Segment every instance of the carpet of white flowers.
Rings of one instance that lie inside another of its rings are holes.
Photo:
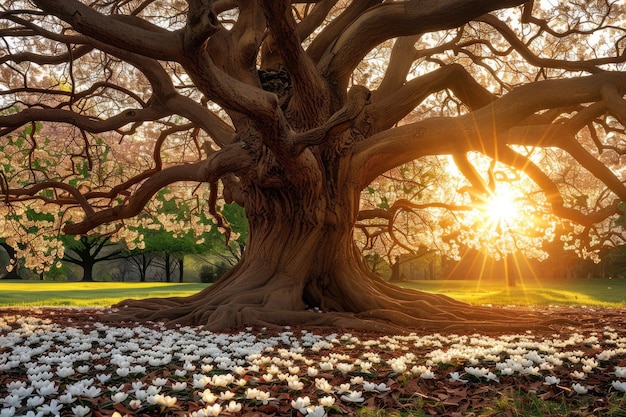
[[[586,309],[586,326],[564,327],[557,333],[527,331],[521,334],[455,334],[435,333],[388,336],[334,330],[249,328],[225,333],[215,333],[192,327],[170,327],[157,323],[102,324],[104,310],[82,309],[0,309],[0,417],[23,416],[221,416],[302,416],[353,415],[361,408],[392,410],[409,413],[418,409],[426,415],[461,415],[478,410],[508,390],[521,390],[545,401],[555,400],[572,402],[579,415],[590,415],[611,409],[611,403],[623,404],[626,387],[626,330],[620,327],[623,318],[620,311],[612,311],[611,320],[593,320],[593,310]],[[559,314],[576,316],[580,311],[573,309]]]

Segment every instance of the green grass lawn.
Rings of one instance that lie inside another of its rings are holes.
[[[561,305],[584,306],[613,307],[626,307],[626,279],[574,279],[546,282],[518,283],[516,287],[508,288],[502,284],[488,281],[448,280],[414,281],[400,284],[404,287],[444,294],[464,302],[481,305],[487,304],[498,305]]]
[[[145,283],[133,282],[67,282],[37,281],[0,281],[0,306],[72,306],[76,307],[97,306],[109,306],[125,299],[132,298],[139,298],[185,296],[193,294],[205,288],[208,284],[194,283],[159,283],[149,282]]]
[[[470,281],[448,280],[414,281],[402,284],[403,287],[444,294],[461,301],[474,304],[511,305],[574,305],[608,307],[626,307],[626,279],[579,279],[575,280],[544,283],[520,284],[514,288],[507,288],[499,283]],[[190,295],[199,291],[209,285],[200,283],[182,283],[94,282],[90,283],[76,282],[22,281],[0,281],[0,306],[73,306],[77,307],[96,306],[108,306],[128,298],[138,298],[184,296]]]

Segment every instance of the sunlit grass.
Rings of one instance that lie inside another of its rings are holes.
[[[543,284],[537,282],[521,284],[509,289],[504,285],[493,281],[441,280],[414,281],[402,283],[403,287],[444,294],[458,300],[477,305],[564,305],[626,308],[626,279],[579,279],[577,280],[551,282]],[[67,306],[80,307],[109,306],[127,298],[137,298],[187,296],[206,288],[208,284],[198,283],[188,283],[90,282],[10,281],[0,281],[0,306]]]
[[[158,283],[150,282],[146,283],[132,282],[65,282],[33,281],[0,281],[0,306],[49,306],[98,307],[109,306],[125,299],[132,298],[140,298],[186,296],[191,295],[205,288],[209,284],[193,283]]]
[[[558,305],[612,307],[620,308],[626,306],[626,279],[576,279],[564,281],[548,282],[544,284],[535,281],[510,288],[503,284],[491,281],[447,280],[414,281],[402,283],[401,286],[436,293],[444,294],[460,301],[481,305],[487,304],[498,305]]]

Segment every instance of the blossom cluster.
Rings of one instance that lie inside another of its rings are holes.
[[[574,329],[566,336],[554,335],[552,339],[539,338],[531,333],[494,336],[449,334],[401,335],[362,339],[349,333],[318,335],[306,330],[295,331],[289,328],[276,332],[251,328],[238,333],[215,333],[192,327],[170,327],[157,323],[122,326],[103,324],[93,318],[87,325],[57,324],[45,319],[14,315],[0,317],[0,370],[7,382],[0,386],[0,417],[61,415],[86,416],[96,409],[127,410],[129,415],[162,411],[182,406],[189,417],[241,415],[244,407],[259,406],[291,407],[304,416],[320,417],[340,411],[341,407],[362,405],[370,398],[384,396],[409,379],[426,382],[434,379],[451,384],[498,384],[504,378],[534,378],[547,387],[555,386],[582,395],[598,389],[621,394],[626,391],[626,367],[617,365],[615,359],[626,357],[626,336],[607,326],[601,333],[579,334]],[[599,387],[590,382],[598,371],[612,376],[609,383]]]

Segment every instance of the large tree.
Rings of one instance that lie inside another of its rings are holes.
[[[529,177],[553,214],[587,229],[617,213],[617,201],[626,199],[621,171],[610,168],[606,155],[621,155],[626,117],[625,94],[623,3],[610,1],[560,2],[556,6],[524,0],[442,0],[438,1],[322,0],[119,0],[82,2],[75,0],[12,0],[0,12],[2,96],[7,109],[0,118],[0,134],[15,143],[14,135],[32,126],[22,142],[24,169],[2,177],[3,202],[14,204],[35,200],[59,206],[65,234],[82,234],[108,223],[122,228],[124,220],[137,216],[159,190],[179,181],[209,184],[209,209],[220,228],[228,228],[218,209],[220,198],[244,206],[249,223],[249,236],[241,262],[215,285],[188,299],[126,302],[125,318],[166,319],[218,329],[244,324],[310,324],[388,330],[420,326],[433,327],[481,322],[485,325],[514,320],[440,296],[401,290],[381,280],[367,268],[352,237],[357,220],[386,214],[373,209],[360,214],[360,193],[381,175],[401,165],[435,155],[451,155],[459,171],[468,179],[468,205],[494,193],[492,170],[480,169],[473,155],[480,154]],[[576,206],[563,196],[567,191],[533,150],[558,148],[563,163],[578,164],[598,178],[606,189],[595,205]],[[124,147],[136,146],[132,161],[146,163],[132,175],[122,175],[96,160],[102,142],[124,154]],[[66,174],[49,174],[51,164],[37,163],[45,145],[65,154]],[[467,204],[431,201],[427,204],[450,210],[468,210]],[[428,205],[402,201],[388,207],[418,210]],[[58,135],[59,126],[70,126],[70,134]],[[87,173],[98,169],[97,179]]]

